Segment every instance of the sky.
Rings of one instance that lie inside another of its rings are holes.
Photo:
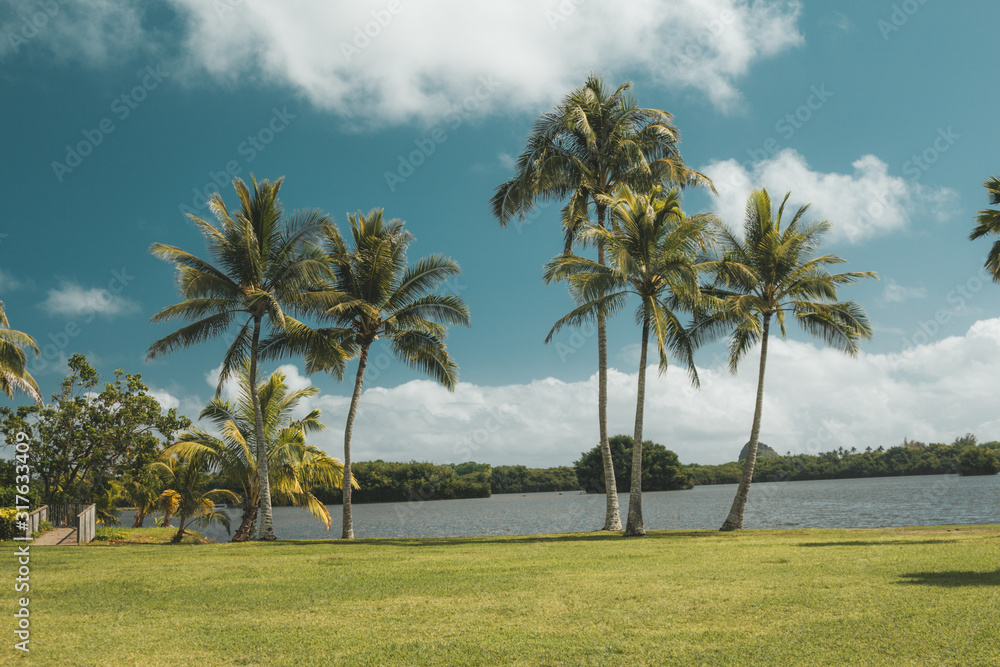
[[[794,328],[770,342],[761,440],[782,453],[898,445],[905,439],[947,443],[970,431],[982,441],[1000,439],[994,395],[1000,371],[1000,289],[981,271],[990,241],[968,241],[977,211],[988,206],[983,180],[999,172],[998,88],[982,67],[995,59],[1000,6],[994,2],[717,0],[639,0],[622,4],[575,0],[314,2],[239,0],[0,0],[0,180],[5,214],[0,225],[0,291],[12,328],[34,335],[43,353],[28,366],[47,397],[58,389],[71,353],[83,353],[107,379],[118,368],[141,375],[159,401],[194,419],[213,393],[225,338],[148,362],[145,350],[175,326],[149,323],[151,315],[179,300],[172,267],[147,252],[156,241],[205,255],[204,240],[186,214],[211,218],[204,201],[215,191],[233,203],[232,178],[285,179],[280,196],[286,212],[318,207],[346,230],[348,213],[382,208],[415,235],[410,258],[438,252],[457,260],[464,272],[446,286],[469,304],[473,326],[450,331],[447,348],[460,366],[460,384],[452,394],[373,347],[353,440],[352,459],[567,466],[597,443],[596,337],[593,328],[565,331],[545,345],[548,330],[573,304],[563,285],[545,285],[541,267],[563,247],[556,203],[540,207],[526,220],[501,228],[488,207],[494,188],[509,178],[534,121],[596,70],[612,85],[629,80],[639,105],[673,113],[686,163],[713,178],[718,194],[688,190],[683,205],[689,214],[711,210],[739,229],[748,192],[761,186],[833,225],[823,249],[849,260],[845,270],[874,270],[880,277],[840,292],[867,309],[876,335],[851,359]],[[750,431],[757,369],[753,352],[735,376],[728,372],[721,342],[697,352],[701,388],[692,388],[680,367],[648,376],[644,436],[676,452],[684,464],[734,461]],[[609,431],[633,432],[640,331],[625,313],[609,323]],[[342,456],[343,431],[352,383],[324,375],[306,376],[300,359],[278,363],[291,385],[321,390],[304,408],[320,408],[328,428],[313,441],[333,455]]]

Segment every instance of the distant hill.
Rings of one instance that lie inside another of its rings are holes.
[[[777,452],[763,442],[758,442],[757,454],[757,458],[776,458],[781,456]],[[738,459],[739,462],[744,461],[747,455],[749,445],[748,441],[742,449]]]

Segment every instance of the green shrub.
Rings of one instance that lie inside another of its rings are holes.
[[[10,540],[19,535],[23,536],[24,531],[18,531],[16,519],[17,510],[13,508],[2,508],[0,511],[0,540]]]

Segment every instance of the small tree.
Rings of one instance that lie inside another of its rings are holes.
[[[125,374],[123,370],[115,370],[115,381],[107,383],[99,392],[100,376],[83,355],[75,353],[69,360],[70,375],[62,382],[60,393],[54,394],[49,405],[20,406],[16,411],[0,407],[0,428],[9,444],[20,430],[30,436],[29,464],[42,483],[42,501],[49,504],[96,502],[102,494],[110,493],[109,482],[125,483],[141,481],[164,444],[172,439],[175,432],[188,427],[192,422],[171,409],[164,413],[158,401],[150,395],[139,374]]]

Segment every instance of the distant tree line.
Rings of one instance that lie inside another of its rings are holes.
[[[788,481],[944,474],[977,475],[992,475],[1000,471],[1000,442],[990,442],[976,445],[976,437],[970,434],[958,439],[950,445],[938,443],[926,444],[922,442],[905,440],[903,444],[886,449],[881,446],[875,449],[868,447],[863,451],[841,448],[816,455],[800,454],[761,458],[757,459],[752,481]],[[697,485],[739,483],[744,464],[737,462],[730,462],[719,465],[690,464],[683,467]]]

